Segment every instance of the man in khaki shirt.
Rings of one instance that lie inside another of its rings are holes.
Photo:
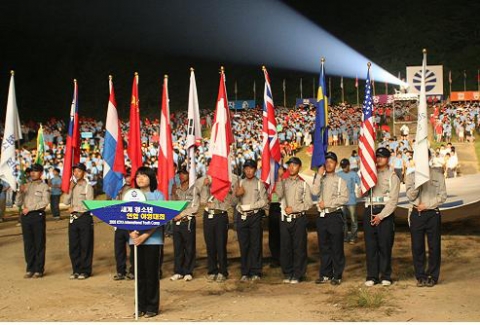
[[[256,281],[260,279],[262,275],[262,243],[263,235],[262,218],[265,214],[263,210],[268,208],[268,198],[264,184],[255,176],[257,168],[257,163],[251,159],[247,159],[243,165],[244,179],[240,180],[239,186],[236,188],[235,195],[239,200],[235,210],[236,215],[237,233],[240,248],[241,262],[241,282],[245,282],[249,280]]]
[[[411,239],[413,261],[418,287],[433,287],[438,281],[440,272],[441,256],[441,215],[438,207],[446,201],[447,197],[445,179],[442,170],[438,168],[430,168],[430,180],[423,184],[419,187],[415,189],[415,173],[409,174],[406,179],[406,194],[412,205],[412,211],[409,220]],[[428,268],[426,269],[425,237],[427,238],[428,248]],[[429,151],[429,159],[431,155]]]
[[[193,278],[193,271],[195,266],[196,252],[196,215],[198,211],[200,203],[200,194],[195,184],[189,187],[189,171],[183,168],[178,171],[180,182],[179,186],[174,184],[172,188],[172,200],[189,201],[188,206],[173,219],[174,268],[174,275],[169,279],[173,281],[184,279],[186,281],[191,281]]]
[[[333,285],[340,285],[345,265],[344,242],[344,219],[342,210],[342,206],[348,202],[349,194],[346,182],[339,176],[335,172],[338,159],[334,152],[327,152],[325,156],[325,167],[319,168],[312,187],[312,194],[319,196],[317,207],[319,212],[319,216],[316,221],[318,242],[321,262],[319,277],[315,282],[318,284],[329,282]]]
[[[298,157],[291,157],[287,163],[289,175],[287,178],[283,179],[283,173],[279,171],[279,181],[277,181],[275,191],[281,203],[282,209],[282,220],[280,224],[281,247],[280,248],[280,259],[282,270],[284,277],[283,283],[298,284],[304,277],[306,272],[307,262],[307,221],[306,211],[313,205],[310,187],[299,175],[299,173],[302,163]]]
[[[380,283],[384,286],[390,286],[392,282],[391,275],[392,271],[391,262],[392,251],[394,240],[394,212],[397,205],[400,186],[400,181],[395,172],[389,169],[388,163],[391,153],[388,149],[383,147],[376,150],[377,182],[373,188],[370,196],[370,192],[365,196],[366,204],[363,220],[364,235],[366,251],[367,267],[367,275],[365,285],[369,287],[374,285]]]
[[[68,232],[69,236],[69,252],[73,271],[70,277],[73,281],[75,279],[84,280],[91,276],[92,272],[93,248],[94,232],[92,216],[83,203],[84,200],[94,200],[94,194],[93,188],[85,178],[86,166],[82,163],[73,166],[73,176],[70,185],[69,191],[64,198],[64,204],[69,205],[70,219],[69,228]]]
[[[211,177],[208,175],[197,180],[195,185],[200,189],[200,194],[202,203],[206,201],[206,207],[203,213],[203,223],[204,235],[207,251],[208,274],[207,281],[216,281],[220,283],[224,282],[228,278],[227,259],[227,247],[229,220],[227,210],[235,204],[236,200],[233,194],[238,181],[236,175],[232,175],[232,182],[229,192],[223,201],[220,201],[211,194]]]
[[[43,173],[43,166],[39,164],[33,164],[30,171],[31,181],[26,184],[20,186],[16,199],[16,205],[22,208],[20,219],[24,244],[25,259],[27,264],[25,278],[41,278],[44,273],[46,242],[46,232],[45,209],[50,201],[50,190],[47,184],[42,181],[41,177]]]

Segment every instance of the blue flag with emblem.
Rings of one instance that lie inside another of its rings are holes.
[[[317,94],[317,101],[315,123],[315,129],[313,143],[314,144],[311,164],[311,168],[314,169],[322,166],[325,162],[325,155],[328,149],[328,98],[325,77],[324,60],[322,57],[321,63],[321,67],[319,79],[319,84]]]

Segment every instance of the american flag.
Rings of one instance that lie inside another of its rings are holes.
[[[278,172],[278,167],[281,160],[281,156],[279,142],[276,129],[276,124],[273,99],[272,94],[269,76],[265,67],[263,67],[265,78],[264,100],[263,113],[263,129],[262,133],[263,137],[262,150],[262,162],[261,179],[268,187],[268,192],[270,196],[273,191]]]
[[[363,104],[363,115],[361,131],[361,135],[359,143],[360,169],[361,188],[362,196],[370,189],[377,183],[377,174],[375,158],[375,139],[374,122],[373,111],[372,88],[370,77],[370,71],[368,70],[367,74],[365,92],[365,98]]]

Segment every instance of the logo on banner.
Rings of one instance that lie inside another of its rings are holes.
[[[427,68],[425,77],[426,91],[427,93],[436,87],[437,77],[434,72],[428,69]],[[420,70],[414,74],[413,80],[413,84],[415,88],[419,91],[421,90],[421,76],[422,70]]]

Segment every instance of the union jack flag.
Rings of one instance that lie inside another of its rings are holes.
[[[374,122],[373,111],[372,88],[370,77],[370,71],[368,68],[365,89],[365,98],[363,104],[363,115],[360,140],[359,143],[360,170],[361,188],[362,195],[366,193],[370,189],[377,183],[377,174],[375,156],[375,139]]]
[[[281,161],[281,156],[275,116],[274,105],[269,76],[266,68],[263,66],[263,70],[265,78],[263,115],[263,129],[262,133],[263,137],[262,150],[262,161],[261,180],[265,183],[268,188],[268,192],[270,196],[273,192],[275,183],[278,173],[278,168]]]

